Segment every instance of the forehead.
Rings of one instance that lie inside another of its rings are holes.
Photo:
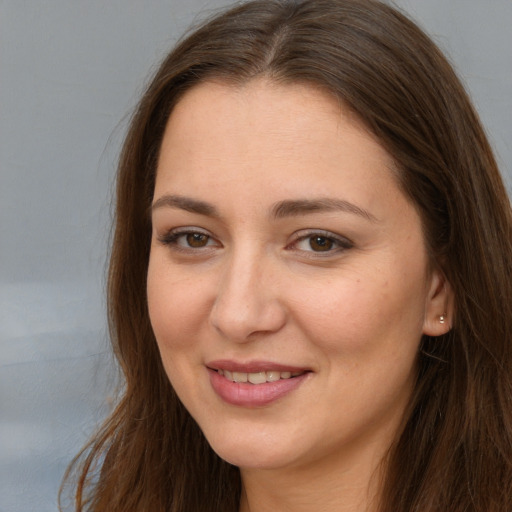
[[[198,166],[203,169],[202,177],[206,179],[208,173],[206,167],[220,171],[231,165],[236,165],[245,175],[250,173],[251,168],[259,168],[259,172],[263,172],[263,165],[275,166],[274,172],[280,174],[291,171],[288,162],[294,161],[295,171],[304,178],[313,178],[321,167],[330,159],[331,163],[343,161],[345,166],[352,164],[355,169],[363,160],[369,166],[378,166],[394,173],[393,160],[355,114],[334,96],[316,87],[300,84],[276,84],[265,78],[253,80],[241,87],[217,82],[207,82],[196,86],[186,93],[174,108],[167,125],[161,149],[158,170],[162,171],[170,167],[174,168],[178,160],[190,170]],[[346,151],[352,147],[356,151]]]
[[[245,122],[248,128],[256,130],[266,122],[274,123],[278,117],[280,123],[273,129],[284,128],[290,122],[294,129],[307,128],[306,124],[316,120],[316,128],[333,121],[341,121],[348,122],[367,134],[372,136],[358,115],[346,104],[333,94],[313,84],[299,83],[278,83],[267,77],[259,77],[242,84],[219,81],[208,81],[197,84],[185,93],[175,105],[168,122],[168,132],[176,123],[182,129],[198,132],[202,125],[198,122],[207,120],[211,122],[215,118],[219,123],[229,118],[234,122]]]

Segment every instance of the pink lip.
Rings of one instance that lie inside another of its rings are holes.
[[[248,364],[229,361],[215,361],[207,365],[212,388],[219,397],[228,404],[243,407],[253,408],[266,406],[290,393],[299,387],[309,376],[311,372],[301,368],[272,364],[274,363],[254,362]],[[286,379],[256,385],[249,383],[237,383],[233,382],[217,372],[218,369],[248,373],[254,373],[262,371],[297,372],[305,372],[298,376]]]

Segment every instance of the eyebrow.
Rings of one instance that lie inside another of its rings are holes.
[[[371,222],[377,222],[377,218],[368,211],[348,201],[335,198],[327,198],[288,200],[281,201],[272,206],[271,213],[272,217],[279,219],[316,213],[338,211],[357,215]],[[220,214],[215,206],[207,202],[184,196],[174,195],[163,195],[151,205],[151,211],[164,207],[180,209],[193,213],[213,217],[220,218]]]
[[[212,217],[221,217],[215,207],[209,203],[184,196],[172,195],[164,195],[154,202],[151,207],[151,211],[164,207],[167,207],[181,209],[189,212]]]
[[[320,212],[339,211],[357,215],[371,222],[377,222],[377,218],[368,211],[348,201],[335,198],[318,198],[316,199],[310,199],[288,200],[282,201],[274,205],[272,212],[273,216],[278,219],[280,218],[296,216]]]

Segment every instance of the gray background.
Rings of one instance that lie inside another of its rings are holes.
[[[103,286],[110,225],[112,183],[118,148],[126,126],[126,114],[134,105],[148,75],[176,39],[191,22],[228,1],[143,0],[0,0],[0,433],[0,512],[55,511],[57,490],[65,467],[110,407],[114,376],[105,327]],[[512,182],[512,0],[405,0],[395,2],[420,22],[448,54],[467,85],[484,122],[510,189]]]

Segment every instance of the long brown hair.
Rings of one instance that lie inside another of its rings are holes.
[[[418,27],[396,10],[376,0],[258,0],[244,3],[202,25],[180,43],[162,63],[135,111],[119,162],[116,220],[108,287],[111,338],[126,383],[117,408],[75,462],[77,474],[76,510],[119,512],[133,511],[174,512],[237,511],[241,489],[239,470],[216,457],[198,427],[181,404],[165,375],[148,317],[145,291],[151,232],[148,209],[152,199],[157,158],[166,122],[175,104],[193,85],[212,79],[241,84],[261,74],[281,83],[304,83],[323,88],[349,106],[382,143],[394,160],[401,185],[421,214],[427,246],[433,263],[441,267],[455,292],[456,316],[450,333],[439,338],[422,340],[417,383],[400,433],[388,454],[380,512],[503,512],[512,508],[512,220],[510,204],[485,134],[464,89],[440,51]]]

